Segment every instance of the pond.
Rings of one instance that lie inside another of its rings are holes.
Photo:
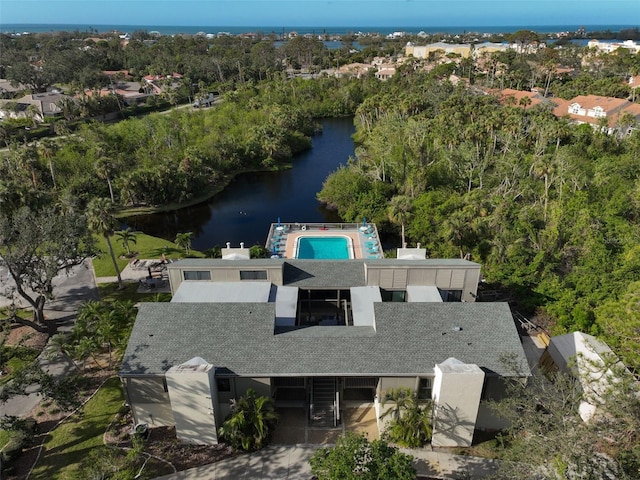
[[[311,149],[295,156],[292,169],[276,172],[262,172],[243,174],[236,177],[224,191],[202,204],[170,212],[130,217],[125,220],[127,225],[148,234],[173,241],[177,233],[193,232],[194,236],[192,243],[193,249],[204,250],[230,242],[236,247],[242,241],[247,246],[258,244],[264,246],[270,224],[279,220],[287,223],[302,222],[337,222],[341,221],[335,212],[327,210],[317,201],[316,196],[327,176],[341,165],[346,165],[348,158],[354,155],[354,145],[352,137],[355,130],[352,117],[321,119],[322,133],[313,137]]]

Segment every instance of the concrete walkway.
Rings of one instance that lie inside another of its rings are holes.
[[[289,480],[312,479],[309,460],[319,446],[301,445],[299,446],[272,446],[251,454],[245,454],[209,465],[195,468],[158,478],[157,480],[258,480],[276,479]],[[401,449],[401,452],[414,456],[414,464],[418,475],[436,478],[459,479],[478,479],[486,477],[496,472],[497,466],[495,461],[483,458],[455,455],[422,449]]]
[[[133,267],[131,263],[127,264],[121,272],[121,278],[124,283],[137,283],[140,285],[137,293],[170,293],[170,288],[168,280],[161,280],[157,278],[153,290],[144,287],[143,282],[149,277],[149,268],[153,268],[154,272],[158,275],[157,264],[161,261],[157,259],[151,259],[147,260],[140,260],[140,263],[145,266],[140,268]],[[105,277],[96,277],[94,281],[98,284],[111,283],[117,283],[117,276],[107,276]],[[156,267],[145,267],[147,266],[156,265]]]

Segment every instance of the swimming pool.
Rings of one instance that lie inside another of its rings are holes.
[[[349,259],[353,258],[353,250],[350,238],[339,236],[335,237],[327,236],[301,236],[297,239],[296,246],[296,251],[295,258],[302,259]]]

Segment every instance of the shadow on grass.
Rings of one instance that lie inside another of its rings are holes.
[[[68,478],[77,478],[78,469],[81,461],[93,449],[103,445],[103,435],[111,421],[117,413],[124,400],[120,382],[117,377],[113,377],[104,384],[92,399],[87,402],[78,413],[73,415],[51,432],[44,445],[42,454],[30,478],[35,479]]]

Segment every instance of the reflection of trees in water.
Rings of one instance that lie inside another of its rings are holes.
[[[175,238],[177,233],[188,231],[193,232],[195,238],[199,237],[203,232],[203,227],[207,225],[211,220],[212,215],[208,203],[203,204],[170,212],[166,212],[148,215],[141,215],[130,217],[126,219],[126,224],[131,227],[150,235],[163,238],[172,242]]]
[[[326,177],[353,154],[354,146],[351,137],[354,130],[351,118],[323,119],[323,133],[313,138],[313,148],[296,156],[293,161],[294,168],[278,172],[252,172],[237,176],[224,191],[202,204],[175,211],[127,218],[123,227],[130,226],[151,235],[173,241],[177,233],[190,231],[194,233],[193,248],[199,250],[209,249],[216,245],[223,246],[228,241],[237,244],[242,241],[247,245],[264,244],[269,225],[281,217],[283,222],[341,222],[337,213],[318,203],[315,196]]]

